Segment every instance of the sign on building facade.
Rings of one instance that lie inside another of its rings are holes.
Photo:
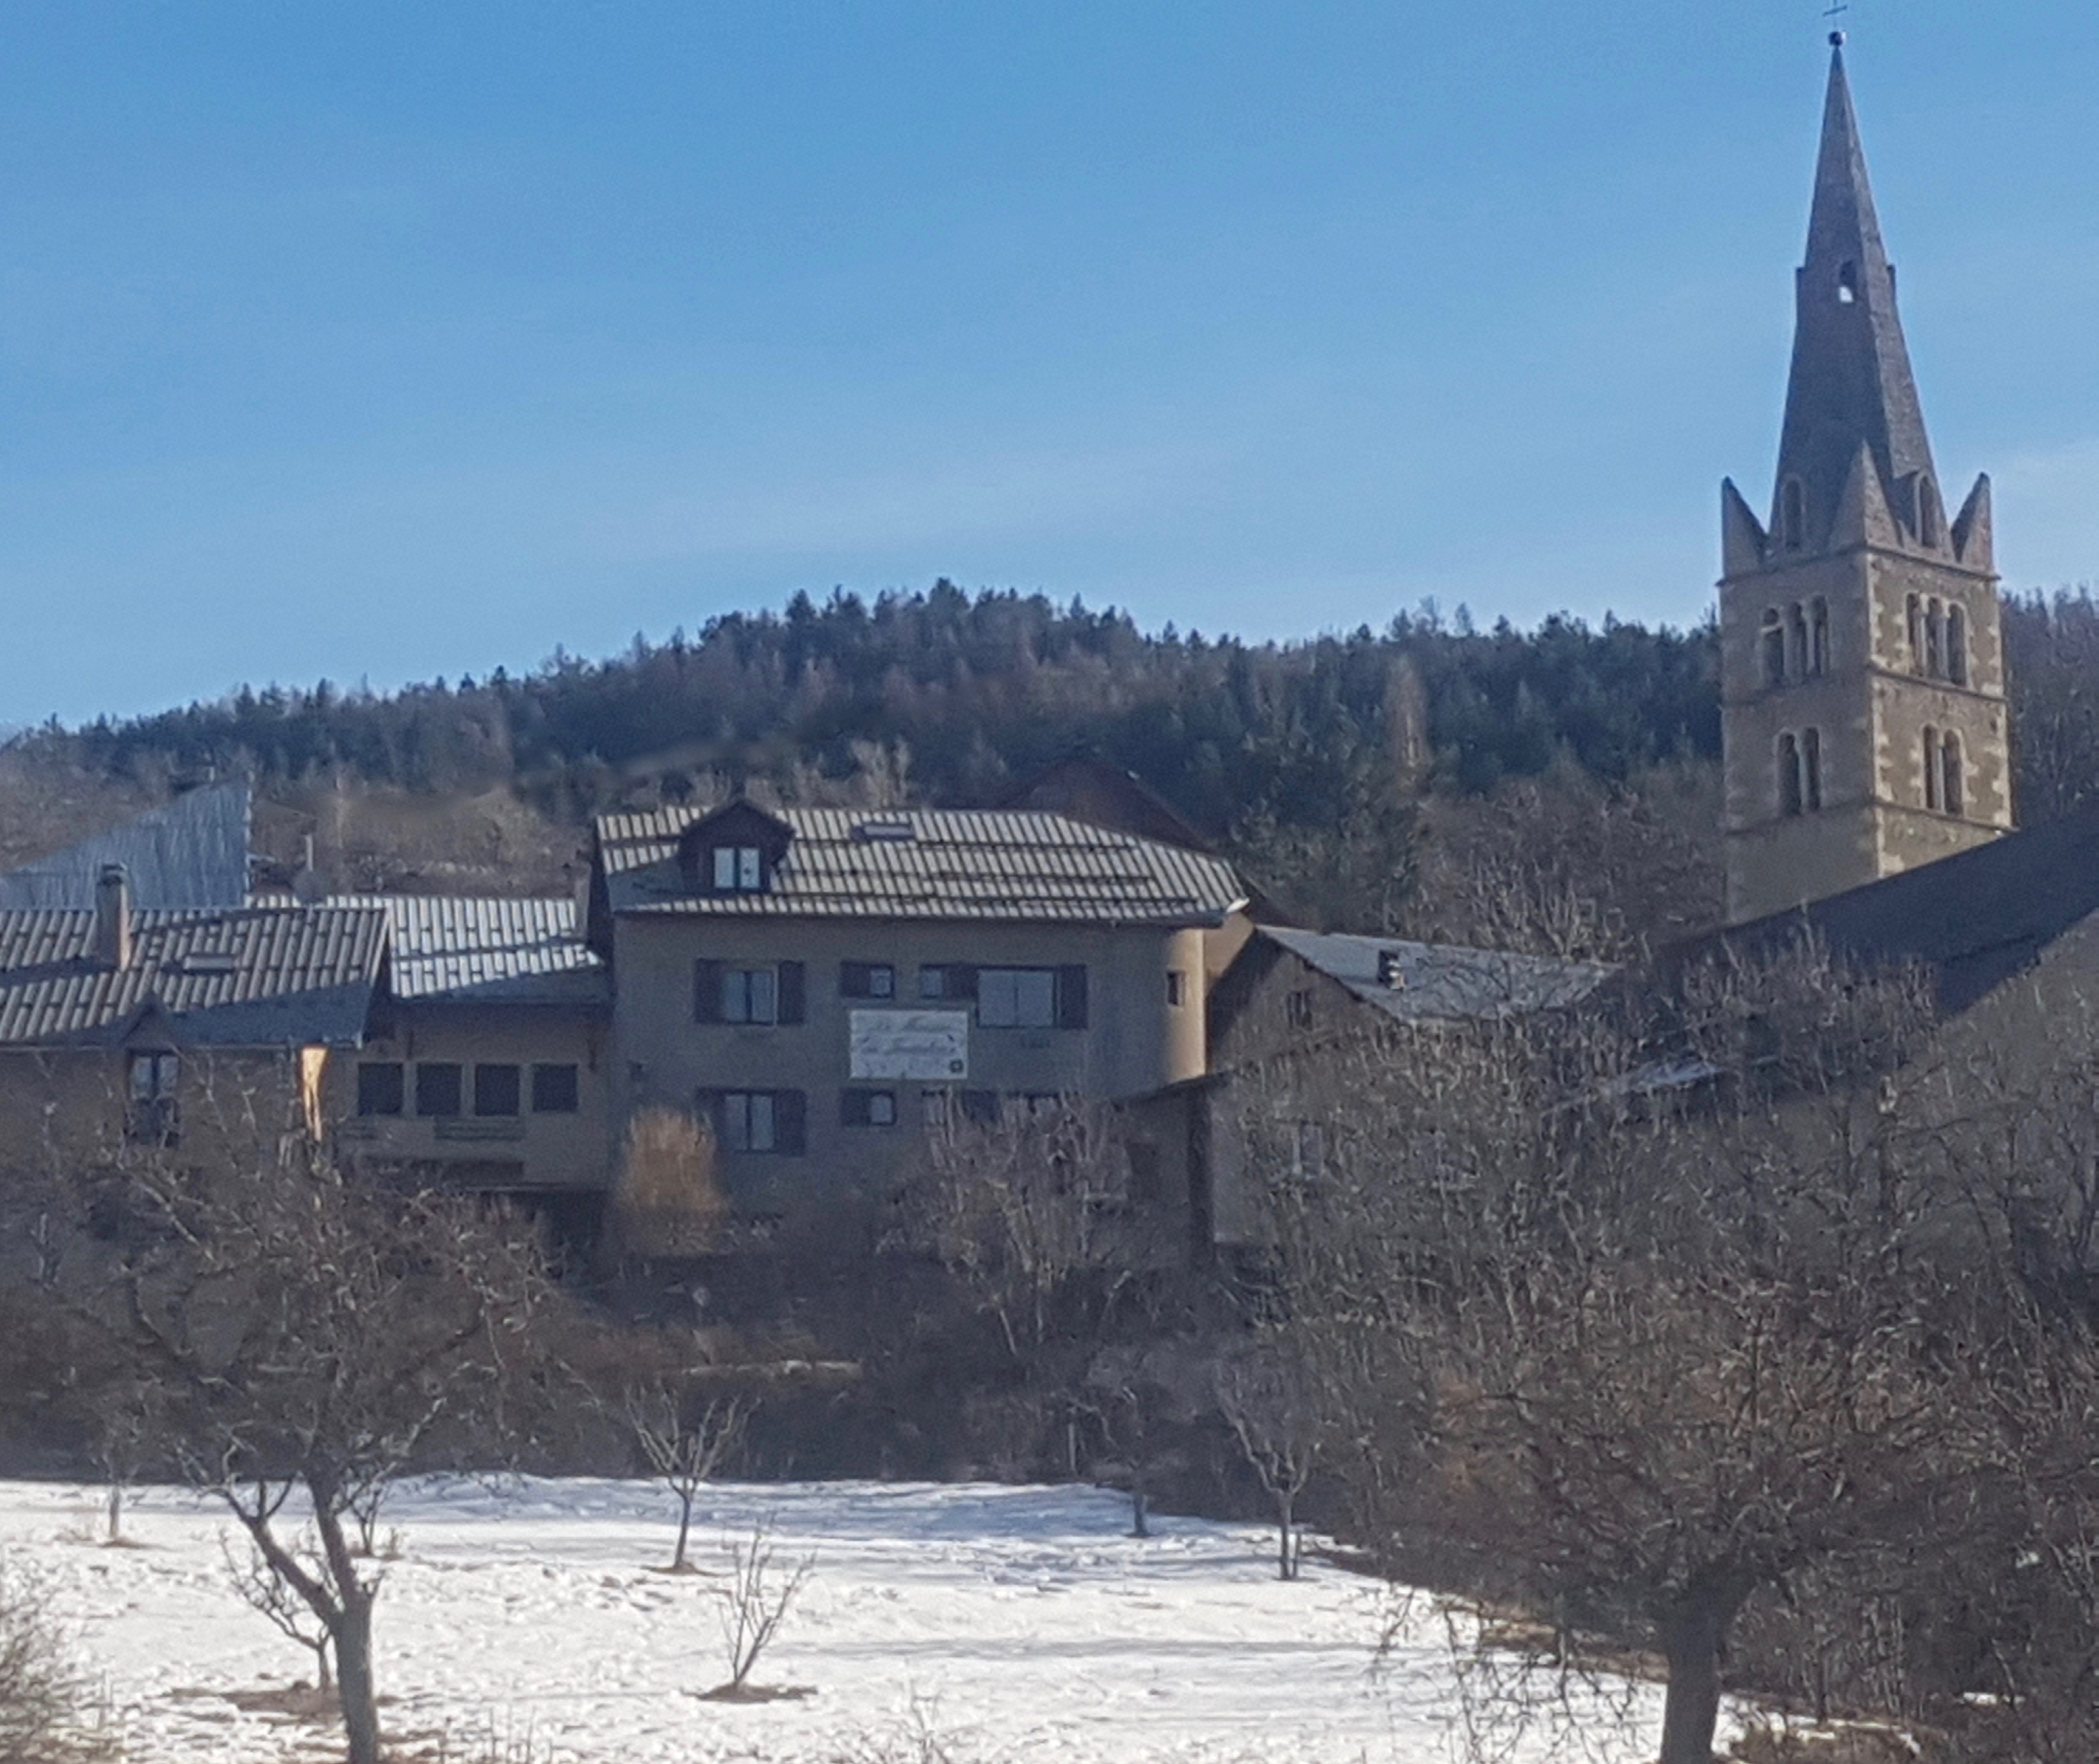
[[[853,1080],[894,1079],[951,1082],[968,1076],[969,1012],[931,1010],[853,1010],[849,1014],[849,1072]]]

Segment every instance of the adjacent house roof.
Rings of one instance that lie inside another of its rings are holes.
[[[251,798],[246,782],[233,782],[193,790],[111,831],[0,877],[0,909],[91,908],[97,880],[105,865],[121,864],[126,871],[134,904],[141,910],[220,909],[242,907],[249,901]]]
[[[1930,974],[1941,1010],[1957,1014],[2035,961],[2048,945],[2099,910],[2099,810],[2088,810],[1782,913],[1678,943],[1662,953],[1664,975],[1676,975],[1693,961],[1727,954],[1768,957],[1806,931],[1822,939],[1833,955],[1864,966],[1915,962]]]
[[[372,910],[256,908],[218,913],[142,913],[134,916],[131,958],[121,970],[98,962],[93,953],[95,913],[82,910],[0,910],[0,1046],[119,1044],[148,1015],[159,1019],[178,1045],[254,1047],[356,1044],[361,1040],[386,957],[386,915]]]
[[[788,809],[770,817],[789,834],[760,891],[705,892],[703,873],[680,858],[680,838],[711,817],[700,811],[669,810],[601,817],[596,829],[598,864],[612,913],[1076,922],[1172,926],[1214,924],[1244,902],[1246,890],[1225,862],[1208,855],[1043,812]]]
[[[1271,940],[1394,1019],[1410,1022],[1487,1018],[1573,1005],[1592,992],[1614,970],[1604,966],[1503,952],[1354,935],[1324,934],[1263,926],[1257,935]]]
[[[374,895],[331,897],[327,905],[383,912],[389,923],[391,946],[390,991],[399,999],[435,1002],[607,1005],[610,997],[608,971],[579,938],[574,902],[568,898],[505,899]]]

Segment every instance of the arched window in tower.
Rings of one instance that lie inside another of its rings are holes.
[[[1847,260],[1840,266],[1837,276],[1837,291],[1839,302],[1846,305],[1855,304],[1859,297],[1859,274],[1855,262]]]
[[[1956,605],[1949,604],[1947,609],[1945,630],[1947,676],[1954,684],[1965,686],[1969,680],[1966,622],[1964,609]]]
[[[1820,745],[1819,728],[1811,728],[1803,732],[1801,747],[1804,805],[1809,812],[1819,811],[1822,806],[1823,793]]]
[[[1956,816],[1964,813],[1965,787],[1962,746],[1959,734],[1949,731],[1942,737],[1941,753],[1943,777],[1941,789],[1942,806],[1945,812]]]
[[[1934,679],[1945,677],[1944,618],[1943,603],[1935,597],[1928,601],[1925,610],[1925,663],[1924,671],[1927,676]]]
[[[1789,609],[1791,666],[1794,678],[1805,678],[1811,673],[1809,632],[1806,610],[1802,602],[1793,602]]]
[[[1934,486],[1928,477],[1921,477],[1918,482],[1917,499],[1919,540],[1923,546],[1936,549],[1941,545],[1943,526],[1943,512]]]
[[[1770,608],[1764,615],[1760,636],[1762,680],[1767,688],[1784,685],[1786,678],[1784,628],[1780,614],[1777,608]]]
[[[1938,810],[1942,807],[1941,790],[1942,777],[1939,743],[1936,729],[1927,724],[1922,732],[1922,764],[1925,806],[1930,810]]]
[[[1816,676],[1827,672],[1831,666],[1829,615],[1827,599],[1817,596],[1811,604],[1809,673]]]
[[[1923,672],[1925,660],[1922,604],[1919,595],[1912,592],[1907,598],[1907,633],[1912,671],[1920,673]]]
[[[1799,746],[1793,734],[1788,732],[1780,735],[1777,749],[1777,765],[1780,809],[1787,816],[1798,816],[1803,811],[1804,798]]]
[[[1798,477],[1788,477],[1781,486],[1780,501],[1780,532],[1782,548],[1788,552],[1800,552],[1805,546],[1806,516],[1804,486]]]

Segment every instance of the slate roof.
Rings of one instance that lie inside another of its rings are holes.
[[[386,955],[386,917],[378,911],[321,908],[299,910],[251,908],[219,913],[135,913],[132,960],[121,971],[99,966],[93,957],[94,912],[48,909],[0,911],[0,1045],[103,1045],[119,1042],[143,1013],[161,1013],[178,1044],[253,1047],[357,1044],[362,1038]]]
[[[1344,934],[1323,934],[1264,926],[1259,933],[1345,987],[1360,999],[1401,1022],[1494,1018],[1518,1013],[1569,1006],[1593,992],[1615,970],[1604,966],[1463,947]],[[1399,984],[1380,979],[1381,961],[1388,952],[1394,959]]]
[[[2099,910],[2099,810],[2088,810],[1780,913],[1680,942],[1661,952],[1664,974],[1679,974],[1689,963],[1725,952],[1757,957],[1772,956],[1808,929],[1824,940],[1833,955],[1865,966],[1916,962],[1930,975],[1941,1010],[1956,1014],[2035,961],[2048,944]]]
[[[92,908],[97,879],[105,864],[120,864],[126,869],[134,906],[141,910],[220,909],[242,907],[249,902],[252,795],[246,782],[234,782],[195,790],[112,830],[0,877],[0,909]]]
[[[609,976],[604,966],[580,939],[574,900],[565,898],[508,899],[373,895],[330,897],[328,906],[382,911],[389,922],[392,956],[389,983],[394,996],[414,1001],[609,1005]]]
[[[602,817],[596,825],[599,858],[614,913],[1065,922],[1185,926],[1216,924],[1246,900],[1246,889],[1226,864],[1210,856],[1046,812],[1013,811],[785,809],[776,816],[794,835],[764,892],[714,895],[693,891],[675,860],[679,836],[705,812],[673,809]]]

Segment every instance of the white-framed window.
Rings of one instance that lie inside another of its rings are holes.
[[[722,970],[722,1022],[734,1024],[774,1024],[778,1019],[778,985],[777,969],[770,965],[748,968],[725,967]]]
[[[1053,1027],[1058,1023],[1056,973],[1054,969],[985,968],[977,970],[978,1022],[984,1027]]]
[[[126,1133],[134,1139],[168,1144],[174,1143],[178,1128],[179,1055],[169,1050],[134,1053],[128,1058]]]
[[[755,846],[724,846],[713,848],[713,886],[717,891],[755,891],[763,886],[763,860],[760,848]]]

